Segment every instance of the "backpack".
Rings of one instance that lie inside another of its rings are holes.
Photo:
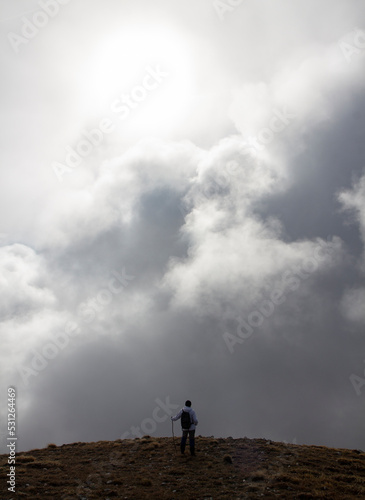
[[[183,411],[181,417],[181,423],[182,429],[187,430],[189,429],[192,424],[190,417],[190,413],[185,411]]]

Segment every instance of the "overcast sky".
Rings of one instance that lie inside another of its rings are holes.
[[[111,440],[145,434],[171,436],[170,417],[189,397],[199,419],[197,434],[255,438],[338,447],[365,449],[365,78],[365,3],[360,0],[282,0],[257,2],[253,0],[102,0],[2,0],[0,55],[3,69],[1,88],[0,300],[2,453],[6,452],[7,387],[16,387],[18,451],[76,441]]]

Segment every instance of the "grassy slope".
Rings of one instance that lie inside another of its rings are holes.
[[[6,455],[0,455],[1,476],[0,485],[0,498],[85,499],[109,499],[116,498],[140,500],[145,499],[225,499],[229,500],[249,498],[316,499],[336,499],[365,498],[365,453],[356,450],[334,449],[318,446],[293,445],[259,439],[219,439],[200,437],[196,439],[197,457],[180,456],[176,438],[177,451],[175,451],[171,438],[152,438],[147,436],[141,439],[68,444],[58,447],[51,445],[44,449],[18,453],[16,467],[16,497],[7,492],[6,475],[9,471]]]

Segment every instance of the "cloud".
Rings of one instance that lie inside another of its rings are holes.
[[[365,312],[364,308],[365,302],[365,288],[354,289],[346,290],[343,297],[341,305],[345,316],[351,321],[364,324],[365,322]]]
[[[353,214],[355,220],[358,224],[360,233],[364,246],[365,246],[365,175],[363,175],[358,181],[354,183],[353,188],[350,190],[343,191],[337,196],[342,205],[344,211],[347,211]],[[364,262],[365,260],[365,249],[364,251]]]
[[[358,264],[362,274],[365,272],[365,174],[358,181],[354,182],[351,190],[342,191],[338,196],[340,202],[344,211],[351,214],[354,220],[359,225],[359,230],[364,247],[362,261]],[[365,288],[361,287],[351,287],[345,291],[342,300],[341,305],[344,316],[350,321],[360,324],[365,324]]]
[[[31,248],[21,244],[16,244],[0,247],[0,264],[3,271],[0,283],[1,293],[3,297],[0,309],[1,318],[6,320],[13,319],[20,321],[24,321],[30,318],[33,312],[41,308],[50,308],[54,307],[56,303],[56,299],[50,288],[49,277],[45,268],[45,260]]]
[[[170,261],[169,269],[164,278],[164,284],[174,296],[174,303],[192,307],[196,313],[220,315],[224,313],[224,305],[230,304],[234,308],[239,295],[246,308],[251,308],[262,294],[262,289],[271,285],[287,270],[313,257],[319,241],[285,242],[282,224],[279,219],[274,217],[263,218],[258,209],[265,199],[275,193],[283,194],[285,183],[285,175],[277,164],[253,153],[239,136],[224,140],[218,145],[212,148],[198,166],[197,175],[192,181],[190,188],[184,199],[187,213],[181,232],[188,243],[188,255],[180,259],[175,258]],[[319,267],[325,264],[326,259],[321,260]],[[341,249],[338,245],[336,251]]]
[[[265,132],[268,128],[278,139],[285,130],[294,128],[295,132],[302,134],[318,124],[334,119],[334,112],[339,112],[346,104],[349,92],[363,86],[361,77],[362,65],[357,63],[351,66],[347,63],[341,52],[337,40],[327,45],[314,45],[308,49],[304,58],[299,51],[296,66],[293,62],[293,54],[290,55],[290,61],[285,61],[285,55],[280,65],[267,81],[263,81],[256,83],[246,83],[234,90],[232,103],[230,107],[230,115],[236,126],[244,137],[258,136],[258,140],[264,144],[269,141]],[[332,100],[336,94],[336,103]]]
[[[50,211],[43,214],[40,223],[38,244],[48,248],[56,246],[65,246],[89,239],[95,239],[103,233],[116,227],[127,229],[138,217],[139,206],[142,198],[163,189],[179,195],[187,189],[189,177],[196,167],[197,159],[201,153],[198,148],[189,142],[169,143],[156,140],[145,140],[131,148],[121,156],[104,161],[95,171],[91,180],[85,185],[66,191],[59,191],[52,202]],[[88,168],[87,164],[84,169]]]

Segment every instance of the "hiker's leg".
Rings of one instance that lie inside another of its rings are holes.
[[[191,455],[195,455],[195,430],[191,430],[190,432],[189,430],[189,441],[190,451]]]
[[[181,453],[184,453],[187,439],[188,431],[184,431],[186,430],[182,431],[181,446],[180,445],[181,451]]]

